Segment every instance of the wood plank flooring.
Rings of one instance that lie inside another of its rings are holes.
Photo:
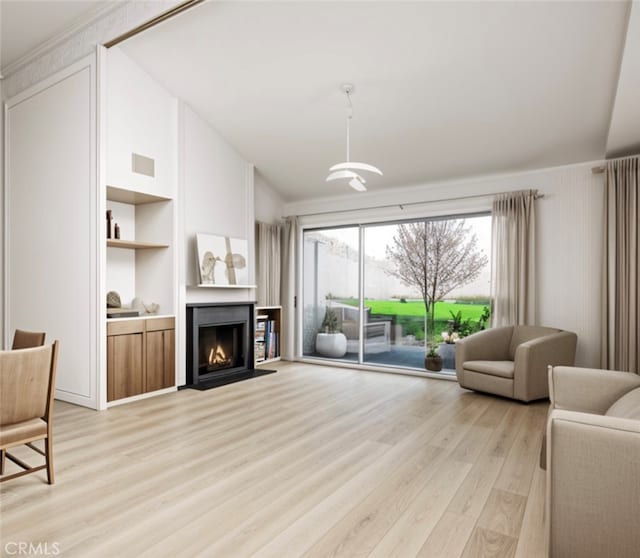
[[[455,382],[293,363],[280,363],[278,373],[204,392],[187,390],[97,412],[56,401],[54,429],[55,486],[46,485],[45,475],[36,474],[0,484],[0,524],[3,556],[8,542],[56,543],[62,557],[324,557],[505,557],[544,557],[544,472],[536,467],[548,403],[526,405],[463,390]]]

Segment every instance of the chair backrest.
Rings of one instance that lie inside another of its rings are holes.
[[[518,326],[515,326],[513,332],[509,348],[509,355],[511,360],[515,360],[515,353],[518,346],[525,342],[562,331],[561,329],[538,326],[527,326],[522,325]]]
[[[14,335],[12,347],[13,350],[43,346],[45,341],[45,332],[33,332],[16,329]]]
[[[49,423],[53,405],[58,348],[58,340],[53,345],[40,347],[7,351],[0,351],[0,425],[14,424],[37,418],[44,418]]]

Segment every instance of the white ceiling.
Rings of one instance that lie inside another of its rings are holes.
[[[108,5],[116,5],[119,0],[0,0],[0,67],[4,72],[7,67],[45,42],[56,37],[73,26],[87,20],[94,14],[102,11]]]
[[[607,144],[607,157],[617,157],[640,153],[640,2],[636,0],[633,5],[629,20],[623,59],[621,64],[619,80]]]
[[[290,201],[352,192],[343,182],[324,183],[329,165],[344,160],[344,99],[338,88],[343,81],[355,83],[352,158],[376,165],[384,171],[384,177],[372,177],[368,184],[370,190],[476,175],[530,169],[597,159],[604,156],[629,12],[628,2],[220,2],[206,3],[121,45],[124,50],[176,95],[186,100],[256,167],[269,184]]]
[[[630,8],[629,1],[505,2],[407,2],[401,0],[381,2],[220,2],[207,2],[122,44],[122,48],[159,81],[210,121],[287,201],[353,193],[343,182],[325,183],[328,166],[344,159],[345,101],[338,88],[345,80],[355,83],[352,158],[380,166],[385,176],[369,178],[368,187],[372,190],[478,175],[532,169],[637,152],[640,148],[640,9],[636,0],[625,39]],[[53,38],[92,19],[121,0],[0,0],[2,69]]]

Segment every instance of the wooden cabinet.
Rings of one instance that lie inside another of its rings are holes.
[[[146,341],[146,382],[145,391],[149,392],[173,386],[175,382],[175,331],[173,328],[169,329],[164,327],[164,324],[147,324]],[[164,320],[153,320],[159,322]]]
[[[144,368],[143,333],[130,333],[130,334],[107,336],[107,400],[110,401],[143,393],[143,372]]]
[[[175,384],[175,319],[171,318],[157,318],[113,321],[107,323],[107,402],[171,387]]]

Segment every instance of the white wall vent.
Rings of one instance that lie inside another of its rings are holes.
[[[145,175],[151,177],[155,177],[155,163],[154,159],[135,153],[132,153],[132,171],[136,173]]]

